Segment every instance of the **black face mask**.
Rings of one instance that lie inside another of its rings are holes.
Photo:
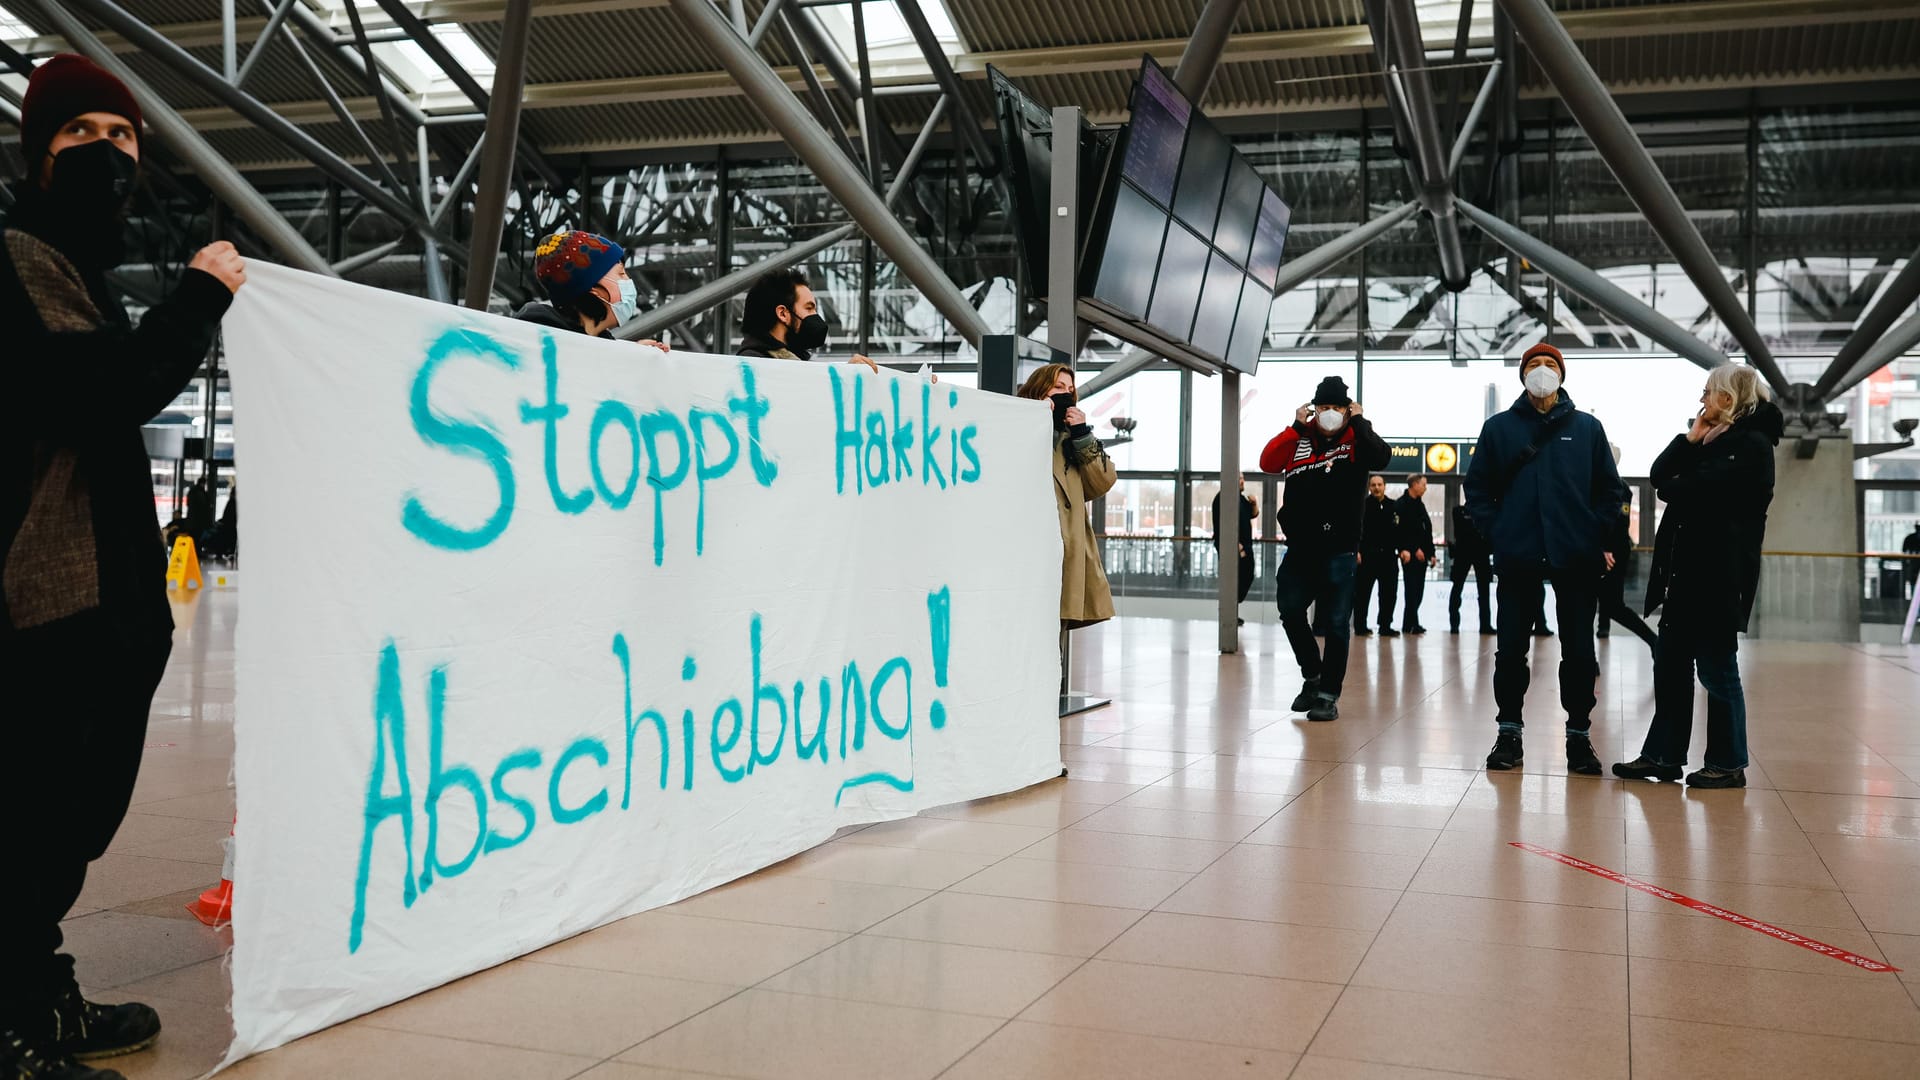
[[[1076,404],[1076,395],[1069,392],[1050,394],[1049,398],[1053,406],[1055,428],[1066,431],[1067,426],[1065,412]]]
[[[787,346],[794,351],[811,352],[821,348],[828,342],[828,325],[824,317],[816,313],[803,319],[796,325],[790,323],[786,324],[788,331]]]
[[[53,159],[48,196],[64,210],[77,215],[117,217],[123,212],[133,193],[138,170],[138,161],[107,140],[97,140],[64,150]]]

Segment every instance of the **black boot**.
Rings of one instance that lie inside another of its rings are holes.
[[[56,1003],[54,1009],[53,1036],[61,1050],[79,1060],[88,1060],[118,1056],[143,1050],[152,1045],[161,1030],[160,1018],[151,1007],[137,1003],[103,1005],[85,1001],[77,987],[70,987]]]
[[[1683,770],[1680,766],[1665,766],[1656,764],[1643,755],[1630,762],[1616,763],[1611,768],[1613,775],[1622,779],[1668,781],[1677,781],[1681,779]]]
[[[8,1080],[125,1080],[121,1073],[109,1070],[100,1070],[78,1063],[70,1056],[14,1031],[0,1031],[0,1076]]]
[[[1290,704],[1290,712],[1305,712],[1313,708],[1316,700],[1320,680],[1313,678],[1304,680],[1301,691]]]
[[[1523,744],[1520,734],[1503,731],[1497,735],[1496,742],[1486,760],[1486,768],[1493,771],[1507,771],[1520,767],[1523,763]]]
[[[1602,776],[1603,767],[1594,750],[1589,736],[1569,734],[1566,738],[1567,769],[1570,773],[1587,776]]]

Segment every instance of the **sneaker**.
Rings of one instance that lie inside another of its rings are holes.
[[[1744,788],[1746,784],[1743,770],[1722,771],[1711,766],[1707,766],[1686,776],[1687,786],[1693,788],[1717,789],[1730,788]]]
[[[1599,776],[1603,774],[1603,767],[1595,752],[1589,737],[1582,735],[1567,735],[1566,742],[1567,768],[1570,773],[1586,776]]]
[[[1312,707],[1307,713],[1307,718],[1311,721],[1321,722],[1337,720],[1339,715],[1337,707],[1337,698],[1333,695],[1322,692],[1317,694],[1317,699]]]
[[[1617,763],[1612,766],[1611,771],[1616,777],[1633,780],[1675,781],[1681,780],[1683,769],[1679,766],[1666,766],[1655,764],[1643,755],[1630,762]]]
[[[1486,760],[1486,768],[1493,771],[1506,771],[1520,767],[1523,762],[1523,745],[1521,735],[1503,731],[1497,737],[1496,742]]]
[[[1318,688],[1318,679],[1306,679],[1299,694],[1294,698],[1289,707],[1291,712],[1306,712],[1315,706]]]
[[[10,1080],[126,1080],[116,1071],[95,1069],[77,1062],[70,1056],[33,1043],[17,1032],[0,1030],[0,1076]]]
[[[53,1035],[61,1050],[81,1061],[119,1056],[143,1050],[152,1045],[161,1030],[161,1022],[156,1012],[147,1005],[136,1003],[101,1005],[84,1000],[76,986],[70,989],[55,1003]]]
[[[1400,631],[1395,630],[1390,627],[1384,627],[1380,629],[1379,634],[1384,638],[1396,638],[1402,636]]]

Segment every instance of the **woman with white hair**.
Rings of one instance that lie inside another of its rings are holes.
[[[1785,420],[1752,368],[1727,364],[1711,370],[1691,430],[1677,437],[1655,461],[1651,477],[1667,509],[1657,531],[1646,612],[1662,607],[1655,671],[1655,713],[1639,758],[1612,766],[1614,775],[1630,779],[1679,780],[1686,764],[1692,725],[1694,674],[1709,695],[1705,767],[1686,776],[1688,787],[1744,788],[1747,753],[1744,696],[1736,659],[1737,635],[1747,628],[1760,573],[1760,551],[1774,485],[1774,454]]]

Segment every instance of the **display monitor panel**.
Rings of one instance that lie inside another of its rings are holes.
[[[1203,237],[1212,238],[1229,170],[1236,156],[1230,140],[1213,125],[1200,117],[1195,117],[1191,125],[1181,166],[1173,208],[1175,216]]]
[[[1243,285],[1232,336],[1225,359],[1232,368],[1248,373],[1256,372],[1261,352],[1264,347],[1273,295],[1252,278],[1243,278]]]
[[[1172,208],[1175,186],[1193,107],[1157,66],[1148,60],[1134,88],[1122,174],[1163,207]]]
[[[1195,348],[1217,359],[1224,360],[1229,351],[1235,316],[1242,294],[1245,277],[1241,270],[1221,255],[1214,253],[1211,257],[1190,341]]]
[[[1148,320],[1153,326],[1183,342],[1189,341],[1196,309],[1207,275],[1209,252],[1206,242],[1176,221],[1167,228],[1165,244],[1161,252]]]
[[[1115,198],[1099,260],[1093,293],[1095,298],[1135,318],[1146,318],[1161,253],[1162,240],[1168,229],[1168,215],[1129,184],[1121,183]]]
[[[1255,225],[1267,187],[1257,171],[1242,157],[1236,156],[1230,171],[1218,223],[1213,238],[1214,246],[1238,264],[1246,265],[1251,247]]]
[[[1291,213],[1290,208],[1274,189],[1266,188],[1256,225],[1252,250],[1248,262],[1248,274],[1269,289],[1274,286],[1282,257]]]

